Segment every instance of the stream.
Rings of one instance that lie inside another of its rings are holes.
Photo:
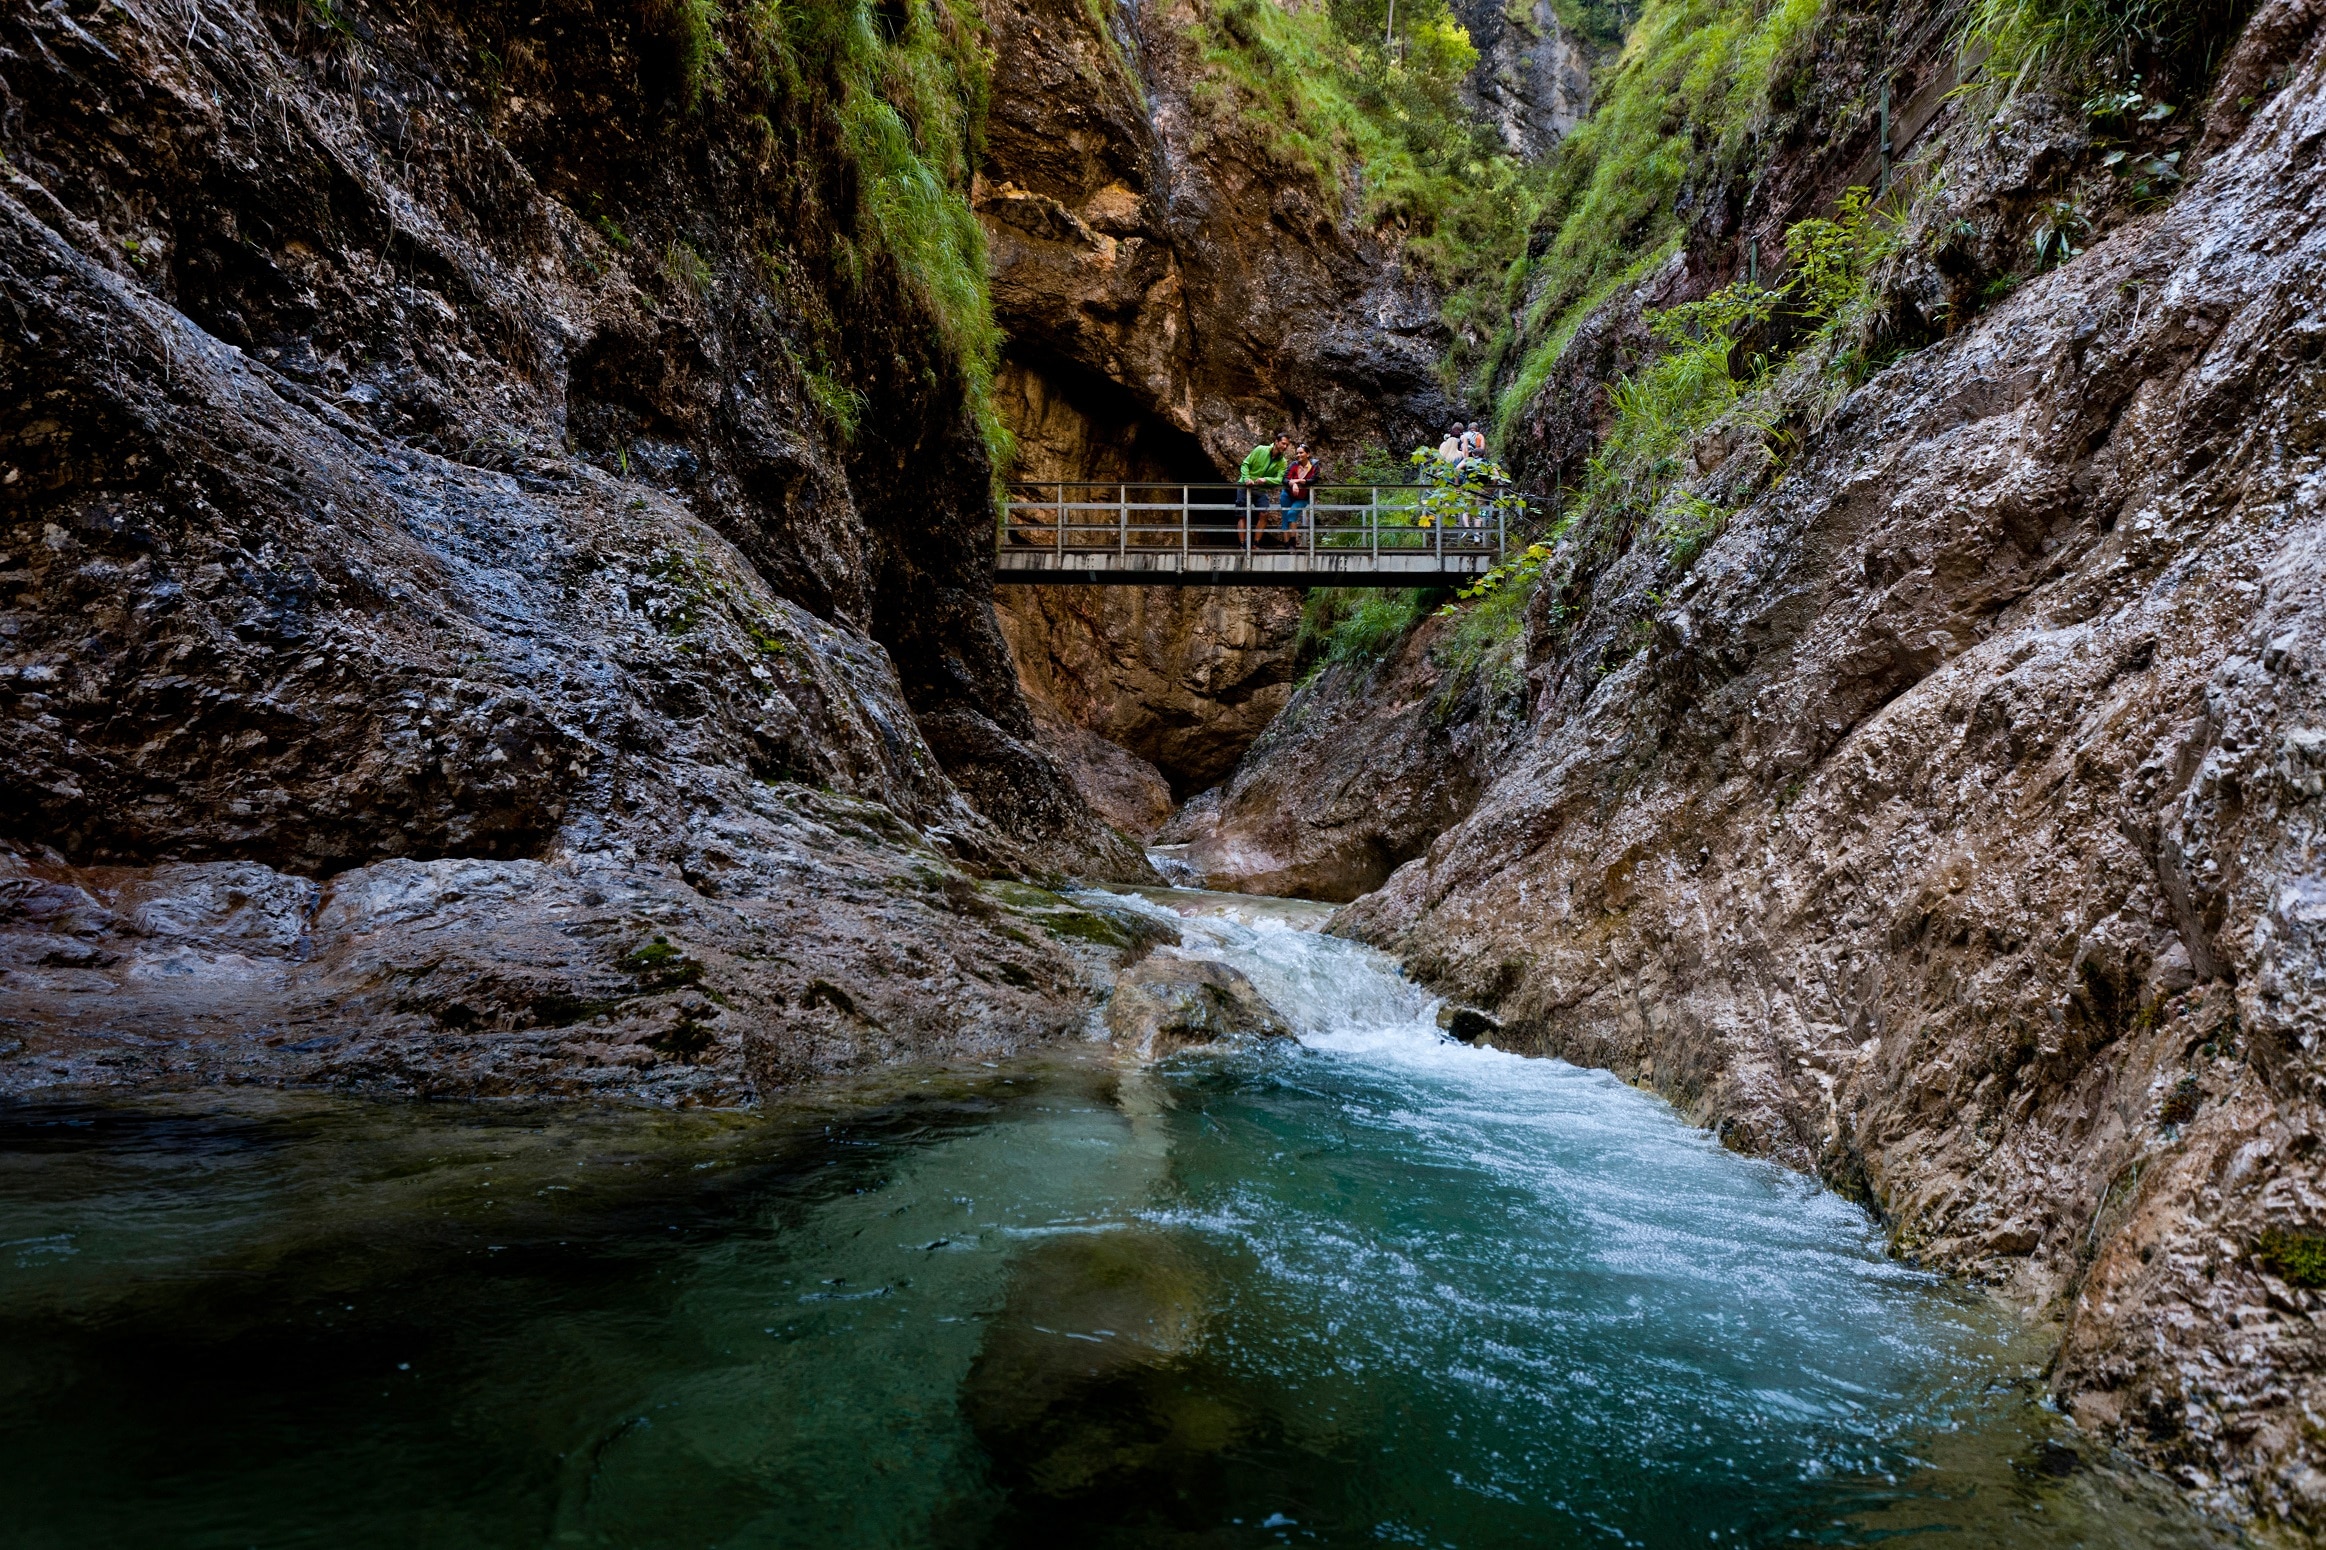
[[[1430,1000],[1378,952],[1318,933],[1320,908],[1153,891],[1144,908],[1183,908],[1189,948],[1239,966],[1296,1025],[1300,1039],[1132,1065],[1095,1046],[990,1066],[907,1071],[767,1115],[375,1102],[305,1095],[219,1093],[0,1108],[0,1440],[6,1454],[0,1546],[1843,1545],[2204,1545],[2225,1543],[2158,1485],[2089,1452],[2040,1405],[2042,1346],[1987,1297],[1889,1259],[1868,1216],[1802,1177],[1734,1154],[1610,1075],[1444,1042]]]

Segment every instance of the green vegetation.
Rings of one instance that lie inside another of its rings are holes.
[[[2302,1287],[2326,1287],[2326,1237],[2315,1233],[2270,1229],[2261,1234],[2256,1245],[2256,1256],[2266,1268],[2291,1285]]]
[[[1541,560],[1533,560],[1535,568],[1509,584],[1490,584],[1491,577],[1481,579],[1475,605],[1459,611],[1449,624],[1435,654],[1442,672],[1436,707],[1442,713],[1450,708],[1470,679],[1492,659],[1499,664],[1505,688],[1515,688],[1519,680],[1514,645],[1524,630],[1525,615]],[[1548,548],[1535,544],[1519,557],[1521,571],[1538,549],[1547,557]]]
[[[929,314],[944,351],[957,363],[968,388],[969,407],[998,463],[1008,455],[1009,439],[989,401],[1001,338],[992,318],[983,235],[966,198],[987,110],[989,63],[982,18],[967,0],[747,0],[730,13],[709,0],[644,0],[645,20],[675,52],[683,102],[690,113],[740,87],[830,127],[811,135],[837,144],[854,169],[853,216],[833,246],[833,267],[845,283],[862,285],[873,256],[884,255]],[[829,372],[809,372],[808,395],[846,437],[861,424],[862,397]],[[662,273],[680,289],[701,293],[713,284],[712,266],[684,241],[674,239],[662,252]],[[762,155],[778,136],[766,112],[741,117]],[[792,278],[783,256],[767,252],[758,264],[778,286]],[[620,248],[632,243],[610,217],[598,215],[596,224]]]
[[[810,398],[826,416],[845,442],[855,441],[867,400],[863,393],[844,384],[826,370],[810,369],[804,375],[805,386]]]
[[[1981,58],[1985,96],[1996,105],[2037,81],[2078,87],[2137,81],[2144,63],[2176,73],[2208,66],[2212,42],[2234,35],[2245,6],[2209,0],[1970,0],[1959,27],[1958,46],[1964,57]]]
[[[1596,81],[1597,106],[1552,158],[1531,228],[1540,228],[1530,251],[1508,266],[1499,296],[1472,296],[1455,309],[1519,317],[1472,355],[1456,357],[1455,368],[1475,396],[1507,375],[1496,402],[1496,421],[1504,428],[1541,388],[1582,320],[1607,297],[1648,274],[1675,251],[1683,228],[1676,202],[1684,184],[1711,184],[1743,158],[1748,133],[1805,55],[1824,0],[1648,0],[1619,60]]]
[[[703,975],[703,966],[670,943],[664,935],[656,934],[651,941],[632,950],[623,960],[623,966],[649,988],[661,989],[698,982]]]
[[[1305,595],[1295,649],[1296,661],[1314,667],[1342,663],[1371,663],[1388,657],[1427,611],[1428,591],[1421,589],[1314,588]]]
[[[1861,317],[1867,304],[1866,285],[1872,268],[1897,248],[1897,223],[1874,215],[1872,191],[1860,186],[1845,191],[1833,218],[1808,218],[1787,229],[1784,243],[1794,273],[1783,289],[1803,317],[1818,324],[1831,335]]]
[[[1328,207],[1338,207],[1346,181],[1354,179],[1364,220],[1397,233],[1407,255],[1448,292],[1447,319],[1458,337],[1492,329],[1491,306],[1513,255],[1523,252],[1551,172],[1550,162],[1516,158],[1463,103],[1459,88],[1479,57],[1466,31],[1443,0],[1398,0],[1394,43],[1385,47],[1387,0],[1332,0],[1328,7],[1290,11],[1269,0],[1218,0],[1197,40],[1203,73],[1196,95],[1215,115],[1259,126],[1278,158],[1310,170]],[[1605,28],[1616,10],[1601,6],[1592,24]]]
[[[718,87],[715,67],[725,50],[716,30],[723,15],[712,0],[649,0],[650,12],[674,48],[683,101],[690,112],[698,109],[706,94],[715,95]]]
[[[838,257],[842,268],[861,274],[860,247],[888,253],[933,317],[940,337],[966,377],[971,408],[999,467],[1010,445],[989,398],[1001,340],[991,312],[983,236],[966,197],[988,103],[989,73],[983,22],[974,6],[957,0],[907,0],[883,17],[862,0],[753,0],[744,18],[750,57],[772,95],[797,95],[810,80],[826,83],[842,146],[856,167],[860,191],[856,229]],[[851,435],[858,416],[836,391],[816,399]]]
[[[1609,395],[1616,419],[1588,466],[1582,504],[1595,510],[1651,510],[1681,470],[1681,454],[1698,434],[1734,405],[1743,388],[1730,368],[1741,335],[1767,322],[1782,294],[1739,282],[1698,301],[1651,315],[1650,330],[1665,352],[1615,384]]]
[[[692,295],[699,297],[708,292],[712,285],[713,274],[710,264],[692,245],[684,241],[673,241],[666,248],[663,258],[663,271],[674,285]]]
[[[1865,350],[1853,340],[1870,314],[1873,269],[1896,247],[1896,222],[1874,211],[1868,190],[1856,187],[1844,194],[1833,217],[1799,221],[1784,236],[1794,271],[1774,289],[1739,281],[1694,302],[1645,315],[1659,352],[1615,383],[1609,392],[1614,421],[1587,462],[1584,483],[1539,540],[1457,595],[1473,608],[1447,607],[1484,644],[1511,633],[1562,539],[1579,540],[1562,562],[1570,574],[1616,551],[1644,518],[1670,566],[1684,571],[1724,527],[1729,512],[1708,496],[1679,487],[1689,447],[1724,419],[1766,446],[1785,399],[1766,354],[1754,354],[1740,379],[1736,363],[1745,342],[1769,324],[1780,309],[1817,327],[1809,338],[1817,362],[1851,381],[1863,372]]]

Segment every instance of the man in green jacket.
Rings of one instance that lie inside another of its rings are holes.
[[[1285,478],[1292,444],[1290,435],[1281,433],[1273,442],[1255,446],[1243,461],[1238,477],[1242,498],[1238,540],[1248,548],[1266,513],[1271,509]]]

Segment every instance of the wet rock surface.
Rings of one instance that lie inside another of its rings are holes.
[[[954,357],[897,265],[868,244],[847,293],[832,255],[850,234],[840,170],[797,149],[820,131],[816,104],[749,86],[690,108],[652,17],[626,12],[356,14],[336,31],[294,12],[210,5],[193,24],[134,6],[10,13],[6,185],[0,188],[0,581],[0,793],[14,889],[77,888],[112,915],[89,936],[21,917],[5,995],[24,1053],[0,1069],[12,1088],[68,1072],[130,1081],[189,1068],[469,1090],[616,1088],[716,1097],[886,1052],[987,1048],[1047,1036],[1079,1018],[1092,995],[1059,958],[946,906],[1003,873],[1148,876],[1135,849],[1096,820],[1034,737],[987,595],[987,464]],[[297,952],[215,938],[219,879],[226,867],[269,900],[322,899]],[[242,1031],[240,1054],[96,1060],[103,1039],[134,1048],[145,1012],[208,1037]],[[650,985],[621,966],[662,929],[719,993]],[[801,349],[851,365],[862,429],[845,436],[812,393]],[[571,1008],[644,996],[685,1026],[582,1035]],[[181,953],[113,897],[202,922]]]
[[[1073,1032],[1137,939],[1121,925],[1035,888],[973,881],[887,807],[794,785],[743,793],[671,863],[580,851],[524,860],[389,860],[315,880],[249,861],[79,868],[0,857],[1,1093],[95,1085],[324,1084],[422,1096],[608,1095],[671,1103],[733,1103],[821,1075],[897,1058],[992,1054]]]
[[[1245,1037],[1290,1038],[1293,1029],[1241,971],[1219,961],[1157,951],[1122,971],[1103,1015],[1115,1043],[1152,1059],[1189,1047]]]
[[[2326,1398],[2326,1350],[2314,1326],[2326,1209],[2316,1044],[2326,1027],[2326,884],[2319,871],[2326,668],[2326,413],[2319,306],[2326,295],[2326,53],[2314,4],[2265,6],[2222,71],[2204,158],[2187,191],[1851,393],[1676,583],[1645,546],[1612,563],[1581,620],[1535,623],[1536,717],[1524,745],[1465,819],[1344,915],[1342,928],[1406,953],[1421,975],[1502,1020],[1494,1042],[1609,1068],[1664,1092],[1733,1146],[1815,1169],[1883,1214],[1900,1252],[2000,1283],[2065,1326],[2053,1389],[2094,1434],[2164,1468],[2219,1512],[2326,1527],[2326,1479],[2306,1417]]]

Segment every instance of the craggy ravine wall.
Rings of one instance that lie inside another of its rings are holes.
[[[987,397],[993,345],[968,182],[985,67],[976,17],[935,6],[664,7],[70,3],[7,13],[0,126],[0,578],[0,1089],[103,1080],[315,1080],[442,1092],[611,1091],[725,1102],[820,1071],[895,1054],[1004,1047],[1079,1025],[1091,1001],[1089,951],[1122,933],[1002,881],[1014,874],[1148,875],[1041,752],[990,610]]]
[[[2090,105],[1961,95],[1933,122],[1948,174],[1915,192],[1876,323],[1893,345],[1779,422],[1711,424],[1675,458],[1718,527],[1577,525],[1524,622],[1529,719],[1468,810],[1340,926],[1397,950],[1430,982],[1493,1013],[1501,1045],[1606,1067],[1666,1094],[1733,1146],[1818,1171],[1881,1214],[1901,1253],[1999,1285],[2058,1332],[2051,1387],[2086,1429],[2171,1473],[2212,1510],[2298,1535],[2326,1531],[2326,1351],[2315,1321],[2326,1300],[2326,442],[2326,13],[2312,0],[2272,0],[2224,38],[2177,120],[2170,185],[2132,201]],[[1585,373],[1548,381],[1506,424],[1555,463],[1609,425]],[[1733,245],[1704,242],[1641,280],[1651,306],[1703,294],[1732,273]],[[2071,197],[2092,213],[2073,254],[2039,251],[2040,219]],[[1864,140],[1799,137],[1836,193]],[[1635,289],[1572,334],[1571,351],[1638,325]],[[1847,51],[1848,12],[1821,22],[1816,47]],[[1736,203],[1702,215],[1737,235]]]
[[[1362,175],[1353,165],[1330,187],[1280,145],[1280,116],[1220,91],[1214,50],[1233,47],[1233,3],[1092,8],[1069,0],[987,0],[996,58],[992,112],[975,201],[993,252],[996,318],[1009,337],[998,403],[1016,435],[1021,479],[1203,481],[1224,479],[1254,443],[1285,429],[1315,445],[1330,470],[1347,470],[1360,448],[1434,442],[1456,410],[1438,374],[1446,336],[1438,287],[1403,251],[1398,226],[1365,210]],[[1004,626],[1050,745],[1114,822],[1143,837],[1180,801],[1217,783],[1291,696],[1299,601],[1293,592],[1010,588],[999,595]],[[1460,10],[1481,55],[1464,88],[1467,103],[1516,155],[1541,155],[1576,118],[1587,100],[1588,74],[1580,47],[1545,2],[1522,18],[1485,4]]]

